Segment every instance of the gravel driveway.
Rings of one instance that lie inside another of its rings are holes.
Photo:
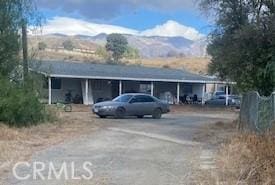
[[[191,184],[192,180],[192,173],[197,169],[202,167],[206,169],[211,167],[211,153],[206,143],[196,142],[193,139],[196,132],[205,124],[220,121],[231,120],[235,118],[235,114],[231,113],[223,114],[199,114],[186,113],[182,114],[172,114],[164,115],[162,120],[156,120],[149,118],[140,119],[130,118],[120,120],[110,119],[100,120],[103,127],[96,132],[71,141],[71,142],[62,144],[37,153],[32,157],[31,162],[39,161],[49,163],[51,160],[56,166],[60,166],[65,161],[69,163],[74,162],[78,169],[77,174],[82,174],[86,172],[80,167],[86,160],[93,164],[91,168],[94,177],[90,180],[53,180],[42,181],[41,179],[33,180],[32,179],[19,181],[11,175],[8,184],[17,185],[59,185],[68,184],[91,185],[95,184],[104,185],[166,185]],[[31,174],[31,168],[22,167],[17,169],[18,174],[23,176],[27,174]],[[46,178],[48,173],[45,169],[42,173]],[[205,163],[204,167],[201,163]]]

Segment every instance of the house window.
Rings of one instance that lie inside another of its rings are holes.
[[[61,89],[61,79],[59,78],[52,78],[51,81],[51,88],[54,89]]]

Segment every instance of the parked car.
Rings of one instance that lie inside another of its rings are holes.
[[[211,99],[206,101],[205,104],[210,105],[226,105],[226,95],[219,95],[221,96],[214,97]],[[228,105],[230,106],[234,106],[238,108],[240,107],[241,102],[241,98],[239,96],[233,95],[228,95]]]
[[[146,115],[151,115],[155,119],[160,119],[162,115],[162,114],[167,113],[170,111],[168,103],[163,102],[157,98],[146,94],[134,93],[130,93],[132,94],[126,94],[119,96],[111,101],[101,102],[102,103],[97,103],[92,107],[92,111],[101,118],[105,118],[108,116],[114,116],[117,118],[122,118],[125,116],[137,116],[138,118],[142,118]]]
[[[213,98],[218,98],[220,96],[225,96],[226,95],[224,91],[217,91],[213,93]]]

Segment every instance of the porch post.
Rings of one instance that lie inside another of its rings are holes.
[[[203,106],[205,103],[205,92],[206,84],[203,84],[202,89],[202,101],[201,102]]]
[[[151,96],[154,96],[154,82],[151,82]]]
[[[218,84],[216,82],[214,85],[214,91],[215,93],[218,89]]]
[[[52,101],[52,96],[51,83],[51,77],[48,77],[48,104],[51,105]]]
[[[177,104],[181,103],[180,102],[180,83],[178,81],[177,86]]]
[[[89,81],[87,78],[85,81],[85,100],[84,104],[87,105],[89,105],[89,100],[88,93],[89,85]]]
[[[119,84],[119,95],[122,95],[122,81],[120,79]]]
[[[226,85],[226,106],[230,105],[229,104],[229,96],[228,98],[229,92],[228,85]]]

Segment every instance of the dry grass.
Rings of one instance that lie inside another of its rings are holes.
[[[275,184],[275,176],[274,178],[275,170],[275,137],[271,135],[266,135],[262,136],[256,135],[239,135],[232,139],[231,139],[229,143],[223,146],[219,154],[217,161],[218,168],[222,170],[218,174],[219,178],[221,182],[227,182],[230,184],[257,184],[270,185]]]
[[[190,58],[186,57],[187,58],[167,58],[145,59],[135,59],[131,60],[125,59],[120,63],[127,65],[140,65],[150,67],[166,68],[179,69],[184,69],[191,72],[203,74],[207,74],[208,68],[208,64],[210,63],[210,59],[209,58],[197,57]],[[58,60],[71,61],[88,62],[92,62],[103,63],[106,61],[105,60],[93,54],[85,54],[73,52],[67,52],[67,53],[59,51],[34,51],[33,55],[36,59],[43,60]]]
[[[216,166],[217,168],[211,171],[199,171],[197,177],[199,184],[208,185],[268,185],[275,185],[275,139],[274,135],[269,134],[265,135],[247,134],[240,133],[228,135],[221,140],[217,133],[218,132],[213,132],[213,128],[217,128],[219,130],[228,130],[229,128],[224,127],[225,124],[221,123],[217,123],[212,129],[208,136],[208,140],[213,140],[213,138],[218,138],[219,149],[216,158]],[[202,136],[203,140],[207,137]]]
[[[68,52],[66,53],[58,51],[35,51],[33,55],[34,55],[36,59],[41,60],[52,60],[69,61],[74,61],[85,62],[89,62],[97,60],[99,60],[99,58],[94,55],[90,54],[85,54],[74,52]]]
[[[53,123],[47,123],[32,127],[28,128],[10,128],[0,123],[0,182],[6,175],[10,170],[12,166],[15,162],[24,160],[28,160],[33,153],[37,151],[42,150],[50,146],[61,143],[69,139],[83,135],[95,131],[99,127],[99,123],[94,119],[92,115],[88,112],[86,107],[74,107],[75,112],[68,113],[62,112],[58,112],[59,119]]]
[[[193,104],[187,105],[189,104],[185,104],[183,105],[174,105],[170,107],[171,109],[171,113],[183,113],[187,112],[200,113],[208,114],[209,113],[218,113],[222,114],[227,113],[235,113],[239,112],[239,110],[233,107],[219,107],[205,106],[205,105],[203,106],[199,104]]]
[[[210,59],[209,58],[197,57],[189,58],[191,57],[187,57],[185,58],[163,58],[151,59],[147,59],[133,60],[128,62],[131,64],[137,64],[145,66],[156,67],[168,68],[181,69],[185,69],[192,72],[206,74],[208,70],[208,64],[210,63]]]

